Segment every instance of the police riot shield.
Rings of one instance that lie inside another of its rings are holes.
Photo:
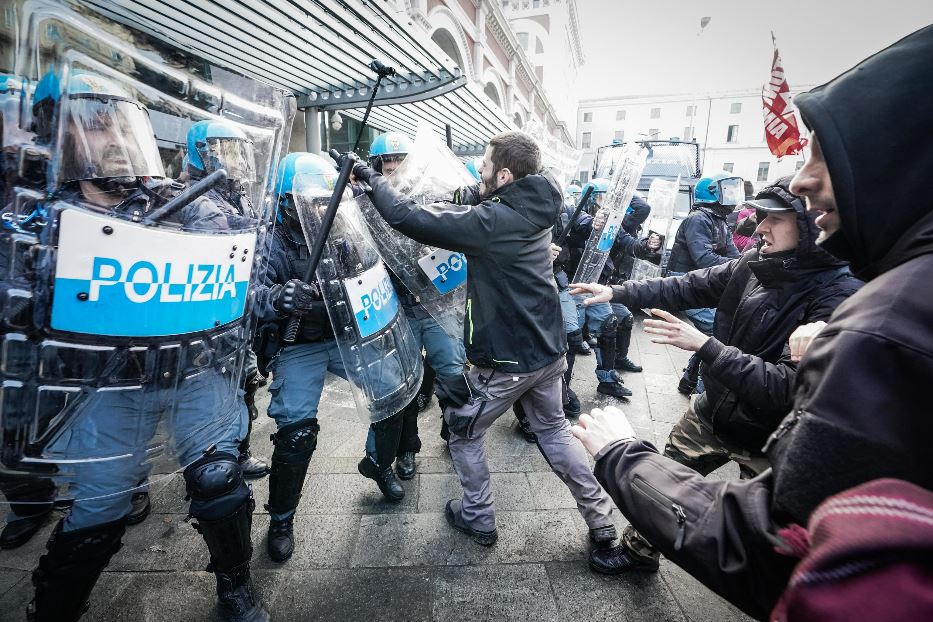
[[[570,147],[561,140],[549,134],[541,123],[534,121],[530,121],[523,130],[536,141],[541,152],[542,162],[542,167],[550,173],[559,186],[562,192],[576,175],[583,154],[583,150]]]
[[[663,254],[676,230],[673,221],[674,211],[680,187],[680,177],[673,180],[669,180],[658,178],[653,179],[649,187],[647,201],[651,208],[651,214],[643,225],[648,237],[657,239]],[[631,280],[641,280],[661,276],[661,265],[635,257],[631,274]]]
[[[463,339],[466,292],[467,262],[464,254],[419,243],[392,228],[381,216],[366,196],[360,196],[358,202],[377,249],[391,270],[448,335],[457,340]],[[475,183],[460,160],[441,142],[440,137],[425,124],[421,124],[411,150],[399,167],[386,179],[397,191],[421,205],[433,205],[432,209],[458,210],[467,208],[449,202],[457,189]]]
[[[423,369],[420,348],[415,340],[381,258],[365,225],[357,202],[347,192],[338,209],[321,257],[316,276],[327,310],[358,411],[366,422],[378,422],[400,412],[415,396],[420,386]],[[300,174],[295,177],[292,195],[307,243],[312,248],[321,230],[322,219],[331,195],[321,189],[319,181],[306,174]]]
[[[610,154],[614,154],[617,159],[603,205],[594,217],[593,228],[572,282],[577,283],[588,283],[597,281],[603,269],[616,237],[622,225],[626,210],[632,199],[646,161],[646,150],[636,143],[630,143],[619,149],[610,150]]]
[[[218,69],[215,82],[208,82],[211,64],[111,22],[105,29],[86,8],[81,15],[58,3],[13,2],[17,47],[10,68],[23,84],[16,116],[3,107],[4,127],[13,122],[21,130],[16,144],[4,144],[7,188],[0,237],[0,493],[15,509],[56,500],[95,504],[143,486],[153,486],[211,450],[236,453],[249,419],[240,393],[245,359],[251,342],[251,291],[261,274],[261,240],[268,214],[245,218],[204,194],[194,197],[175,181],[186,129],[198,120],[225,118],[238,125],[254,145],[256,182],[248,189],[256,206],[270,206],[267,182],[286,145],[295,108],[293,98],[264,84]]]

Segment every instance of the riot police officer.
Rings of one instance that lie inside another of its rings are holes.
[[[193,124],[186,135],[187,153],[184,161],[188,184],[194,184],[215,171],[222,169],[227,172],[227,180],[209,191],[206,196],[216,204],[228,217],[232,230],[256,222],[256,213],[249,195],[249,185],[256,181],[255,160],[251,141],[242,130],[226,120],[203,120]],[[240,447],[239,458],[244,478],[251,479],[261,478],[268,474],[269,468],[266,462],[253,456],[250,449],[250,436],[252,432],[252,423],[258,416],[255,400],[256,391],[266,383],[264,377],[259,373],[255,353],[251,349],[247,354],[243,385],[244,391],[244,401],[250,416],[248,432]]]
[[[389,274],[419,350],[424,349],[426,363],[434,372],[440,382],[464,372],[465,354],[462,337],[451,337],[424,308],[417,297],[393,274]],[[395,468],[400,479],[411,480],[416,473],[415,457],[422,445],[418,432],[417,416],[421,409],[417,397],[402,410],[403,421]],[[396,131],[377,136],[369,152],[370,167],[386,176],[392,174],[402,163],[412,147],[412,141],[405,135]],[[471,170],[467,162],[467,171]]]
[[[337,175],[332,163],[312,153],[288,153],[279,166],[274,188],[279,200],[274,233],[270,245],[265,285],[258,298],[260,369],[271,372],[269,416],[276,422],[277,432],[272,437],[274,448],[271,463],[268,509],[270,516],[267,547],[270,558],[279,563],[288,560],[294,552],[294,516],[320,428],[317,419],[321,394],[328,371],[347,380],[347,374],[325,305],[317,284],[302,282],[310,259],[310,252],[299,220],[294,192],[297,176],[329,196]],[[406,493],[392,470],[401,430],[401,416],[395,415],[370,426],[365,455],[359,466],[360,473],[375,481],[386,498],[392,502],[400,502]],[[300,316],[301,320],[295,341],[288,345],[281,338],[291,317]]]
[[[670,276],[677,276],[691,271],[719,265],[739,256],[727,224],[726,219],[744,199],[744,184],[742,179],[724,171],[699,179],[694,190],[694,207],[678,228],[667,269]],[[699,375],[700,358],[692,355],[678,385],[678,391],[688,395],[696,390],[702,391],[702,384]],[[712,335],[715,310],[710,308],[686,309],[685,313],[697,328],[705,334]]]
[[[189,515],[209,548],[221,613],[228,620],[268,620],[268,614],[253,593],[250,575],[252,495],[237,461],[237,448],[246,430],[247,413],[241,402],[229,398],[229,377],[212,356],[193,356],[185,369],[175,357],[195,352],[201,339],[170,349],[151,348],[152,371],[140,370],[137,379],[116,376],[116,372],[132,373],[132,365],[91,379],[64,412],[68,431],[52,441],[49,454],[66,456],[111,455],[119,460],[74,460],[63,475],[75,500],[68,514],[57,525],[33,575],[36,594],[28,610],[31,620],[78,620],[101,572],[120,548],[134,485],[148,475],[147,446],[161,420],[170,416],[179,463],[187,465],[183,473],[190,502]],[[49,126],[58,118],[63,128],[53,168],[56,188],[48,200],[50,221],[69,211],[140,222],[181,189],[166,180],[146,108],[127,90],[112,81],[93,74],[75,72],[63,89],[54,73],[47,74],[35,90],[37,123]],[[227,216],[210,200],[195,200],[173,215],[167,229],[222,232],[229,228]],[[79,367],[81,350],[62,350],[60,365]]]

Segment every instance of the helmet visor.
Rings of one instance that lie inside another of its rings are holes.
[[[84,180],[117,177],[164,177],[165,173],[148,114],[140,104],[118,98],[72,97],[68,101],[61,172],[62,181]]]
[[[224,169],[230,179],[242,181],[256,182],[255,160],[252,142],[234,138],[209,138],[205,146],[200,149],[203,163],[208,174],[220,169]]]
[[[744,182],[741,177],[721,179],[718,183],[719,189],[720,205],[734,207],[744,202],[745,197],[744,188]]]

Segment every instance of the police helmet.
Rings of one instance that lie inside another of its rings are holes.
[[[731,209],[741,204],[744,200],[744,179],[723,171],[704,178],[698,181],[694,190],[694,204],[712,206],[720,206]]]
[[[465,164],[465,166],[470,175],[472,176],[475,181],[481,181],[481,176],[479,170],[481,166],[483,161],[483,157],[478,157],[468,160]]]
[[[405,134],[398,132],[389,132],[376,137],[370,148],[369,155],[369,160],[370,166],[379,172],[382,172],[382,163],[393,159],[400,162],[412,149],[413,143]]]
[[[229,121],[221,120],[203,120],[195,123],[189,128],[187,135],[188,165],[190,172],[195,176],[202,177],[221,169],[226,171],[229,179],[241,182],[256,182],[255,162],[253,143],[244,132]]]

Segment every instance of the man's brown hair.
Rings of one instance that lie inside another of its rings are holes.
[[[539,173],[542,167],[540,150],[535,140],[525,133],[518,131],[507,131],[499,134],[490,139],[489,146],[493,148],[491,156],[494,174],[505,168],[511,171],[515,179],[519,179],[531,174]]]

